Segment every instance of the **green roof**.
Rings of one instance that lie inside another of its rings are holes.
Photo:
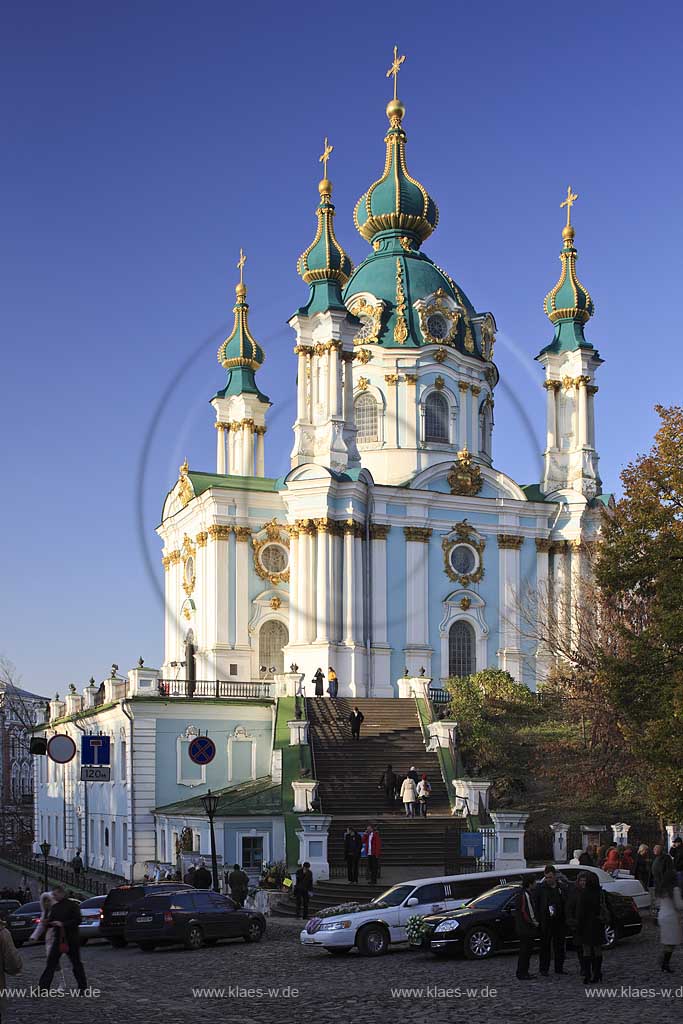
[[[521,488],[525,495],[528,501],[537,502],[542,502],[546,501],[546,497],[542,492],[538,483],[531,483],[533,484],[521,485]]]
[[[213,487],[226,489],[271,492],[277,491],[276,479],[272,478],[195,472],[190,471],[188,475],[193,487],[196,496]]]
[[[282,814],[281,785],[273,783],[270,776],[212,792],[218,797],[216,817]],[[170,815],[195,816],[205,817],[206,813],[203,806],[201,794],[185,800],[155,808],[155,813]]]

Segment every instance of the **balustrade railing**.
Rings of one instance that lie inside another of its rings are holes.
[[[273,696],[273,682],[269,680],[252,681],[208,680],[197,680],[193,681],[161,678],[157,680],[159,696],[172,698],[176,697],[185,698],[236,698],[269,699]]]

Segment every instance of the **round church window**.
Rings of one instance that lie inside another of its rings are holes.
[[[373,337],[375,332],[374,321],[372,317],[366,314],[361,314],[359,318],[361,322],[361,326],[356,336],[356,340],[361,341],[367,340]]]
[[[478,557],[474,549],[466,544],[457,544],[452,549],[450,553],[450,560],[453,570],[459,575],[468,575],[474,572],[478,563]]]
[[[281,573],[287,570],[289,558],[286,548],[276,543],[271,543],[264,546],[261,552],[260,557],[263,567],[270,573]]]
[[[431,337],[437,339],[443,339],[447,336],[449,328],[448,322],[444,316],[440,314],[432,314],[427,319],[427,329]]]

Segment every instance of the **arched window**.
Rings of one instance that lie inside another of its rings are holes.
[[[476,671],[475,654],[475,635],[474,630],[470,623],[459,619],[451,625],[449,632],[449,677],[462,677],[472,674]]]
[[[284,672],[284,657],[283,648],[287,645],[289,638],[287,627],[278,620],[268,620],[262,626],[259,632],[259,666],[263,666],[268,670],[275,668],[276,672],[280,673]]]
[[[481,405],[479,413],[480,443],[480,452],[491,459],[492,453],[492,443],[493,413],[490,401],[487,400]]]
[[[437,392],[430,393],[425,401],[424,442],[449,443],[449,410],[448,403],[445,397]]]
[[[379,440],[379,421],[377,401],[371,394],[363,393],[356,400],[354,406],[354,414],[357,431],[357,442],[362,443],[374,442]]]

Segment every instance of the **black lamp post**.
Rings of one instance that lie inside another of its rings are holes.
[[[51,849],[51,844],[45,840],[44,842],[40,844],[40,849],[44,858],[44,891],[47,892],[49,887],[48,870],[48,859]]]
[[[218,797],[209,790],[201,799],[204,809],[209,819],[210,829],[211,856],[212,870],[213,890],[219,892],[218,871],[214,827],[214,818],[218,803]]]

